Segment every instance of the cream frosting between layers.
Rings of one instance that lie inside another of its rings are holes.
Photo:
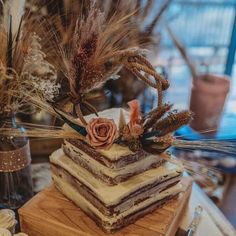
[[[109,186],[93,176],[91,173],[77,164],[67,156],[66,156],[61,148],[53,153],[50,157],[50,161],[54,164],[59,166],[63,168],[82,183],[84,184],[95,193],[98,199],[108,206],[117,204],[122,201],[122,199],[134,192],[148,185],[169,179],[179,175],[183,170],[183,168],[175,165],[168,162],[164,163],[162,166],[148,170],[140,174],[134,176],[125,181],[114,186]]]
[[[127,165],[123,167],[117,168],[112,169],[102,164],[98,161],[81,150],[77,148],[70,143],[66,141],[65,140],[65,144],[63,148],[68,148],[70,151],[70,156],[68,153],[67,155],[72,158],[77,160],[81,163],[86,166],[86,165],[90,167],[93,173],[99,175],[103,174],[113,179],[117,177],[126,175],[130,174],[139,173],[149,168],[154,164],[159,162],[162,160],[160,156],[156,155],[150,155],[144,158],[145,159],[138,160],[135,162]]]
[[[160,193],[152,195],[150,198],[130,207],[129,209],[122,213],[118,215],[112,216],[107,216],[103,214],[94,206],[88,201],[72,186],[55,175],[53,175],[53,178],[56,185],[64,195],[74,202],[77,205],[84,211],[88,213],[89,215],[94,214],[100,219],[107,224],[111,226],[111,230],[112,229],[112,225],[127,216],[128,216],[133,213],[143,209],[156,202],[165,198],[169,196],[174,196],[181,192],[182,188],[182,186],[180,183]]]
[[[108,158],[108,159],[113,161],[121,159],[124,156],[131,155],[135,153],[133,152],[126,146],[122,146],[118,144],[114,143],[109,149],[105,149],[95,150],[104,156]]]

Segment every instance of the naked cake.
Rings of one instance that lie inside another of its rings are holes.
[[[50,160],[52,168],[52,175],[55,185],[60,191],[77,205],[99,225],[104,231],[113,232],[135,221],[178,195],[182,191],[180,182],[183,170],[182,164],[164,153],[174,142],[173,132],[183,125],[188,124],[191,118],[191,112],[171,110],[172,105],[163,103],[163,93],[169,86],[168,80],[158,73],[146,57],[147,50],[137,47],[125,47],[132,25],[127,17],[121,18],[118,15],[107,21],[105,15],[92,3],[86,15],[82,14],[83,20],[77,22],[70,46],[64,51],[59,50],[63,59],[60,68],[63,75],[61,79],[61,88],[56,99],[49,104],[39,103],[38,107],[44,107],[50,112],[65,122],[65,127],[55,127],[55,134],[50,130],[52,137],[64,138],[62,147],[51,155]],[[91,103],[99,93],[94,90],[100,89],[110,79],[119,77],[118,72],[123,68],[133,74],[134,78],[139,79],[156,91],[157,97],[157,106],[145,114],[141,112],[141,107],[138,100],[129,101],[125,110],[118,108],[109,109],[99,113]],[[84,111],[92,113],[88,116],[84,116]]]
[[[183,168],[179,165],[173,164],[167,161],[162,157],[164,154],[157,155],[151,154],[141,148],[133,150],[119,142],[113,144],[107,149],[94,148],[86,142],[76,139],[65,139],[62,148],[53,153],[50,158],[53,179],[56,186],[63,194],[77,205],[99,225],[105,232],[113,232],[133,222],[147,214],[153,211],[158,207],[177,196],[181,191],[180,181],[182,177]],[[103,119],[112,119],[118,126],[120,114],[125,114],[124,117],[128,117],[128,113],[118,109],[110,109],[103,112],[99,113],[99,117],[103,117]],[[95,119],[94,116],[85,117],[87,122]]]

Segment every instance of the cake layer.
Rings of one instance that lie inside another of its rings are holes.
[[[154,195],[158,194],[172,186],[176,185],[180,180],[183,176],[178,176],[156,184],[154,183],[153,185],[142,188],[135,192],[136,193],[131,194],[122,200],[119,204],[111,206],[107,206],[102,202],[98,199],[96,197],[92,191],[80,182],[74,177],[69,174],[66,170],[60,167],[53,164],[51,164],[52,170],[53,175],[58,177],[72,186],[94,206],[101,212],[105,215],[110,216],[114,216],[124,212],[130,208],[131,206],[135,205],[140,202],[146,200]]]
[[[143,150],[140,150],[136,152],[132,152],[127,146],[123,146],[115,143],[108,149],[110,150],[100,149],[101,150],[97,149],[96,150],[82,141],[77,139],[68,139],[64,141],[67,144],[71,143],[70,144],[79,150],[82,151],[103,165],[112,169],[115,169],[124,167],[128,164],[135,163],[135,162],[146,158],[149,154]]]
[[[107,232],[112,232],[134,222],[141,217],[145,216],[144,215],[153,211],[159,206],[165,203],[170,199],[174,198],[181,190],[181,185],[179,184],[173,186],[162,192],[158,194],[155,194],[148,199],[134,205],[124,212],[118,215],[111,217],[103,214],[84,197],[79,193],[75,187],[62,178],[53,174],[54,183],[57,187],[65,196],[71,200],[78,206],[88,215],[101,227]]]
[[[152,168],[160,166],[164,161],[160,156],[156,155],[149,155],[142,159],[130,164],[126,164],[125,166],[118,168],[110,168],[98,161],[97,158],[92,157],[82,150],[73,145],[69,141],[64,141],[63,150],[65,154],[78,164],[86,169],[94,175],[99,178],[103,181],[110,185],[114,185],[124,181],[130,177],[137,174],[141,173],[146,170]]]
[[[61,167],[77,180],[80,184],[85,186],[93,195],[97,199],[106,207],[119,205],[122,201],[128,197],[134,196],[140,193],[140,189],[146,188],[146,190],[163,182],[175,177],[178,177],[182,174],[183,168],[170,163],[166,162],[160,167],[151,169],[130,178],[126,181],[114,186],[110,186],[106,184],[98,179],[84,168],[75,163],[74,161],[65,155],[61,148],[53,153],[50,157],[50,162],[55,165]]]

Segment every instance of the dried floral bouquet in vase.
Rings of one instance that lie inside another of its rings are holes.
[[[17,73],[17,62],[19,54],[17,43],[19,39],[17,32],[20,33],[20,29],[15,29],[16,25],[12,26],[20,19],[12,14],[10,5],[0,5],[7,12],[1,20],[0,31],[1,50],[0,51],[0,128],[13,128],[17,129],[21,132],[24,132],[23,127],[16,125],[16,114],[24,103],[25,102],[23,97],[16,95],[16,92],[20,90],[23,83]],[[0,134],[0,208],[7,208],[16,209],[23,205],[32,195],[32,181],[30,169],[30,165],[31,159],[28,139],[25,137],[14,137]],[[18,18],[13,20],[14,17]]]
[[[52,100],[59,87],[55,82],[57,78],[56,73],[52,65],[45,60],[45,55],[41,50],[40,38],[36,34],[32,33],[35,26],[30,20],[29,16],[24,12],[25,6],[25,1],[10,1],[4,4],[0,2],[1,7],[4,13],[0,22],[0,118],[0,126],[1,130],[0,135],[0,208],[6,208],[17,209],[22,206],[25,202],[31,198],[33,194],[33,190],[30,165],[31,161],[29,142],[24,127],[26,124],[16,122],[17,114],[22,113],[27,114],[35,111],[32,107],[28,105],[29,96],[35,95],[47,98],[48,102]],[[5,130],[15,130],[22,135],[17,137],[12,135]]]

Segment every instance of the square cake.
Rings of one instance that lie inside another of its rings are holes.
[[[167,161],[162,157],[164,154],[156,155],[150,154],[142,149],[136,151],[132,151],[126,146],[115,143],[108,149],[97,149],[92,147],[83,141],[75,139],[65,139],[61,149],[54,152],[50,157],[53,179],[56,186],[65,196],[71,200],[96,222],[105,232],[113,232],[129,224],[134,222],[141,217],[153,211],[158,207],[177,196],[181,191],[181,186],[180,182],[183,170],[182,166],[173,164]],[[111,109],[100,113],[99,116],[107,118],[112,118],[117,125],[119,119],[120,109]],[[86,121],[92,120],[92,116],[86,116]]]

